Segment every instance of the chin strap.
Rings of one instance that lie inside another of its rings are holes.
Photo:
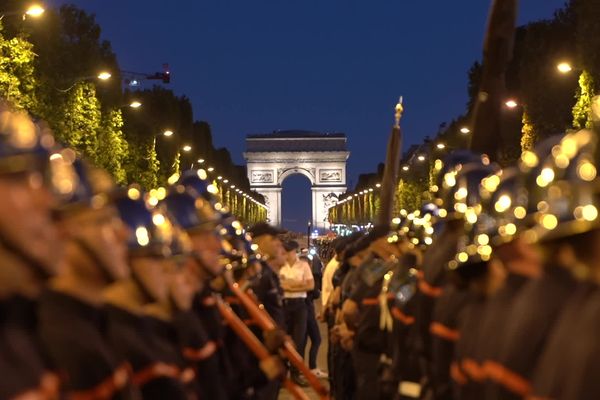
[[[134,269],[132,267],[131,273],[131,277],[133,281],[134,281],[140,290],[145,299],[145,303],[151,303],[156,302],[156,300],[152,294],[148,291],[145,285],[141,279],[138,276]]]
[[[29,267],[33,270],[36,275],[44,280],[50,279],[51,275],[44,266],[44,265],[18,246],[8,239],[5,235],[0,232],[0,247],[4,248],[9,252],[13,254],[22,261]]]
[[[109,269],[104,262],[90,246],[83,240],[79,238],[75,238],[74,241],[79,247],[95,265],[99,267],[104,277],[108,283],[114,283],[116,280],[109,271]]]

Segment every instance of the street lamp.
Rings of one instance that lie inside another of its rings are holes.
[[[425,156],[424,155],[420,155],[417,157],[418,161],[422,161],[421,162],[425,160]]]
[[[142,103],[138,101],[135,100],[133,101],[129,104],[130,109],[131,108],[136,109],[142,106]]]
[[[196,161],[200,164],[202,164],[206,161],[205,160],[200,158],[201,159],[199,159]]]
[[[466,134],[470,133],[470,129],[469,128],[465,126],[466,127],[462,127],[460,130],[461,133]]]
[[[513,109],[517,107],[518,105],[518,103],[513,99],[508,99],[505,103],[506,107],[510,108],[508,109]]]
[[[97,78],[103,81],[105,81],[111,78],[111,73],[107,71],[101,71],[97,76]]]
[[[572,66],[567,62],[562,62],[558,64],[557,63],[556,69],[562,74],[567,74],[573,70]]]
[[[191,146],[186,144],[186,146],[185,144],[182,148],[182,150],[186,152],[190,152],[192,149],[192,147]]]
[[[207,169],[208,172],[213,172],[214,171],[214,167],[210,167],[208,168]]]
[[[26,11],[24,15],[36,18],[41,16],[45,11],[45,10],[42,6],[38,4],[33,4],[35,5],[31,5]]]
[[[409,170],[409,166],[408,165],[404,165],[402,168],[403,171],[407,171]]]
[[[443,150],[446,147],[444,143],[439,143],[436,145],[437,149]]]
[[[170,137],[175,133],[171,130],[166,130],[161,134],[166,137]]]

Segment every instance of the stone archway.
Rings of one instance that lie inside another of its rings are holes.
[[[339,133],[327,134],[303,131],[280,131],[270,134],[248,135],[246,139],[246,150],[244,154],[247,164],[247,171],[252,189],[265,196],[269,222],[274,225],[281,226],[281,203],[282,183],[288,177],[294,174],[301,174],[307,177],[311,183],[312,199],[312,223],[315,228],[322,229],[328,229],[328,209],[337,203],[337,197],[346,191],[346,163],[349,156],[346,145],[346,135]]]

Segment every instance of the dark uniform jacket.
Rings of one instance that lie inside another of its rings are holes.
[[[195,369],[197,377],[197,385],[198,397],[201,399],[207,399],[224,400],[228,398],[226,389],[227,385],[225,380],[221,373],[218,355],[218,347],[216,342],[211,340],[200,320],[193,311],[180,311],[175,314],[173,322],[177,333],[179,347],[187,365]]]
[[[59,388],[57,374],[51,373],[42,355],[36,334],[36,303],[22,297],[16,296],[0,301],[0,399],[11,399],[24,394],[37,395],[41,398],[56,398]]]
[[[130,368],[125,360],[117,356],[104,338],[105,316],[101,309],[66,294],[51,290],[44,293],[40,301],[39,318],[39,334],[45,350],[63,382],[63,391],[69,396],[75,396],[80,399],[140,399],[140,394],[131,384]]]
[[[188,379],[182,368],[182,363],[178,355],[169,344],[164,335],[170,335],[166,327],[163,332],[157,322],[146,317],[133,314],[123,309],[110,305],[107,306],[108,320],[107,336],[110,343],[120,357],[127,359],[133,370],[133,381],[141,390],[144,399],[184,399],[188,397],[184,383]]]
[[[432,360],[431,367],[431,384],[435,399],[453,399],[453,385],[452,380],[458,383],[464,380],[457,368],[452,368],[452,379],[451,376],[451,368],[455,353],[455,346],[460,336],[458,327],[464,308],[468,300],[468,293],[464,290],[460,290],[450,285],[446,285],[443,293],[436,301],[430,329],[432,346],[431,355]]]
[[[564,398],[567,382],[572,382],[579,379],[579,377],[572,378],[571,373],[578,370],[583,361],[582,356],[585,357],[588,350],[584,348],[590,344],[581,339],[588,336],[586,329],[594,329],[594,334],[598,332],[595,327],[586,326],[585,316],[587,311],[594,305],[588,306],[590,298],[598,300],[598,288],[591,284],[581,284],[570,298],[550,335],[546,346],[537,364],[533,380],[532,395],[536,398],[551,398],[555,399]],[[576,351],[583,348],[582,354]],[[596,392],[596,397],[600,397],[600,393]]]
[[[457,386],[458,398],[462,400],[479,400],[484,398],[485,373],[484,373],[481,353],[482,327],[481,322],[485,315],[486,303],[486,299],[480,295],[470,294],[468,302],[465,306],[460,324],[458,328],[460,336],[456,346],[455,363],[451,368],[458,369],[464,378]]]
[[[569,271],[557,266],[547,266],[539,279],[532,280],[520,291],[517,299],[515,299],[510,319],[507,323],[500,349],[499,363],[491,365],[491,369],[488,368],[488,375],[496,384],[494,394],[496,399],[508,400],[513,399],[520,399],[528,395],[531,389],[531,380],[533,371],[544,348],[549,334],[567,301],[574,292],[577,284]]]
[[[262,273],[260,279],[256,280],[252,288],[258,299],[264,306],[266,310],[278,326],[284,330],[286,329],[284,308],[283,307],[283,291],[281,287],[278,274],[274,271],[264,262],[262,262]]]
[[[481,320],[481,332],[477,346],[480,357],[480,368],[482,368],[485,375],[484,390],[486,394],[486,398],[491,398],[494,384],[490,379],[488,370],[493,369],[493,365],[498,363],[500,347],[506,327],[512,317],[511,313],[515,299],[520,291],[529,280],[526,276],[509,273],[503,287],[489,299]]]
[[[600,371],[600,342],[597,337],[600,330],[600,294],[597,290],[579,311],[580,315],[577,332],[573,332],[570,345],[568,349],[569,357],[565,364],[562,372],[561,387],[555,398],[559,400],[568,400],[572,399],[585,400],[600,399],[600,379],[598,379],[598,371]]]

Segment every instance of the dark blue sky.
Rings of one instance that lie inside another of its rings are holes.
[[[372,171],[384,157],[386,141],[393,118],[393,108],[400,94],[405,98],[405,115],[402,122],[405,137],[404,148],[436,132],[440,123],[451,119],[465,111],[467,72],[472,63],[481,56],[482,39],[490,1],[478,0],[447,1],[443,0],[213,0],[209,1],[175,0],[84,0],[72,2],[95,14],[103,30],[103,37],[111,41],[123,69],[149,71],[160,69],[163,62],[170,63],[172,74],[172,89],[191,98],[196,119],[207,121],[211,124],[216,145],[228,147],[235,162],[243,163],[244,136],[249,133],[268,132],[278,129],[298,129],[346,132],[351,155],[348,166],[350,179],[354,184],[359,173]],[[521,0],[519,23],[549,17],[565,0]],[[62,0],[52,0],[50,4],[62,4]]]

